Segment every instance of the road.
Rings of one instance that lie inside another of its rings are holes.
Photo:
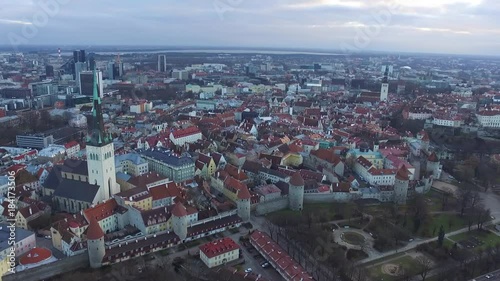
[[[247,249],[241,244],[240,244],[239,239],[242,235],[246,235],[249,231],[242,227],[241,226],[240,232],[233,234],[228,231],[219,234],[225,237],[229,237],[233,240],[240,245],[240,249],[245,260],[245,263],[242,265],[244,269],[248,268],[252,268],[254,274],[259,274],[267,280],[272,281],[276,280],[279,281],[284,280],[279,273],[271,267],[265,269],[260,266],[260,260],[258,260],[253,257],[257,252],[253,254],[249,253]],[[192,255],[199,251],[199,245],[194,247],[180,251],[174,252],[170,252],[168,256],[164,256],[169,259],[169,262],[172,262],[175,258],[180,257],[184,258],[190,254]],[[149,266],[156,267],[160,262],[157,260],[163,258],[162,256],[156,254],[156,259],[148,261],[145,261]],[[172,248],[168,250],[171,251],[176,248]]]
[[[484,275],[482,275],[471,280],[472,281],[488,281],[486,280],[493,281],[500,281],[500,270],[495,270],[497,271],[494,271]],[[484,277],[487,276],[488,274],[488,276],[493,275],[491,278]]]

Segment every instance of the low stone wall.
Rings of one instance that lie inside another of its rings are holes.
[[[256,207],[256,214],[259,215],[263,215],[281,210],[288,208],[288,198],[283,198],[276,200],[267,202],[259,203]]]
[[[2,276],[2,281],[33,281],[44,280],[54,276],[68,272],[74,271],[81,268],[89,267],[89,258],[87,253],[86,253],[75,256],[70,257],[51,263],[40,266],[35,268],[29,269],[13,274]]]

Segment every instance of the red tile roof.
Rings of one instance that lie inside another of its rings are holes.
[[[172,214],[177,217],[183,217],[188,215],[186,208],[182,203],[178,202],[179,203],[176,203],[172,211]]]
[[[240,248],[238,244],[235,241],[228,237],[225,237],[225,238],[205,244],[199,247],[201,252],[203,252],[208,258],[212,258],[235,250]]]
[[[197,128],[199,127],[192,126],[194,127],[189,127],[185,129],[175,130],[177,131],[172,132],[173,137],[177,139],[200,133],[202,132]]]
[[[88,209],[84,210],[84,215],[88,221],[95,219],[99,221],[113,215],[117,209],[122,206],[119,206],[114,198],[102,203]]]
[[[249,191],[246,185],[240,188],[237,194],[238,198],[238,199],[243,200],[247,200],[251,198],[250,192]]]
[[[87,229],[87,239],[92,240],[96,240],[100,239],[104,237],[104,233],[102,229],[98,223],[96,219],[90,219],[89,226]]]
[[[29,251],[23,256],[19,259],[19,263],[22,265],[30,265],[39,263],[52,257],[52,253],[49,249],[45,248],[34,248]]]
[[[304,186],[304,181],[300,173],[298,171],[294,173],[294,174],[291,178],[289,183],[294,186]]]
[[[64,145],[66,149],[74,147],[80,144],[77,143],[79,142],[74,141],[70,141],[72,142],[69,142]]]
[[[439,162],[439,160],[435,152],[432,152],[428,158],[427,160],[431,162]]]

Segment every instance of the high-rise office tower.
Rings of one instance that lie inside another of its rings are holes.
[[[78,81],[77,82],[77,86],[79,83],[79,72],[88,70],[88,66],[86,63],[86,59],[85,50],[74,50],[73,53],[74,66],[73,69],[74,80]]]
[[[109,62],[107,68],[107,75],[108,79],[115,80],[120,78],[123,74],[123,63],[121,62]]]
[[[158,58],[158,66],[157,70],[160,72],[166,72],[167,67],[166,56],[167,55],[159,55]]]
[[[98,92],[101,98],[102,96],[103,98],[103,86],[103,75],[101,71],[97,70],[94,77],[93,71],[83,71],[80,73],[79,86],[80,90],[80,94],[86,96],[93,96],[94,78],[97,79],[96,83],[98,88]]]
[[[46,77],[54,77],[54,67],[51,65],[46,65],[45,69],[46,73]]]
[[[91,70],[96,69],[95,54],[96,53],[89,53],[87,59],[88,69]]]
[[[74,68],[75,73],[75,77],[76,85],[80,85],[80,75],[83,71],[87,71],[87,67],[86,63],[82,62],[76,62]]]

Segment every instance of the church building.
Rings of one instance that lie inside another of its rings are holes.
[[[76,213],[100,202],[103,202],[109,199],[115,194],[120,192],[120,187],[116,180],[116,175],[114,151],[114,147],[111,135],[105,132],[101,103],[100,92],[99,94],[96,79],[94,79],[93,100],[93,125],[87,137],[86,152],[87,161],[67,159],[62,166],[56,164],[53,168],[44,184],[44,195],[51,197],[57,210],[72,213]]]

